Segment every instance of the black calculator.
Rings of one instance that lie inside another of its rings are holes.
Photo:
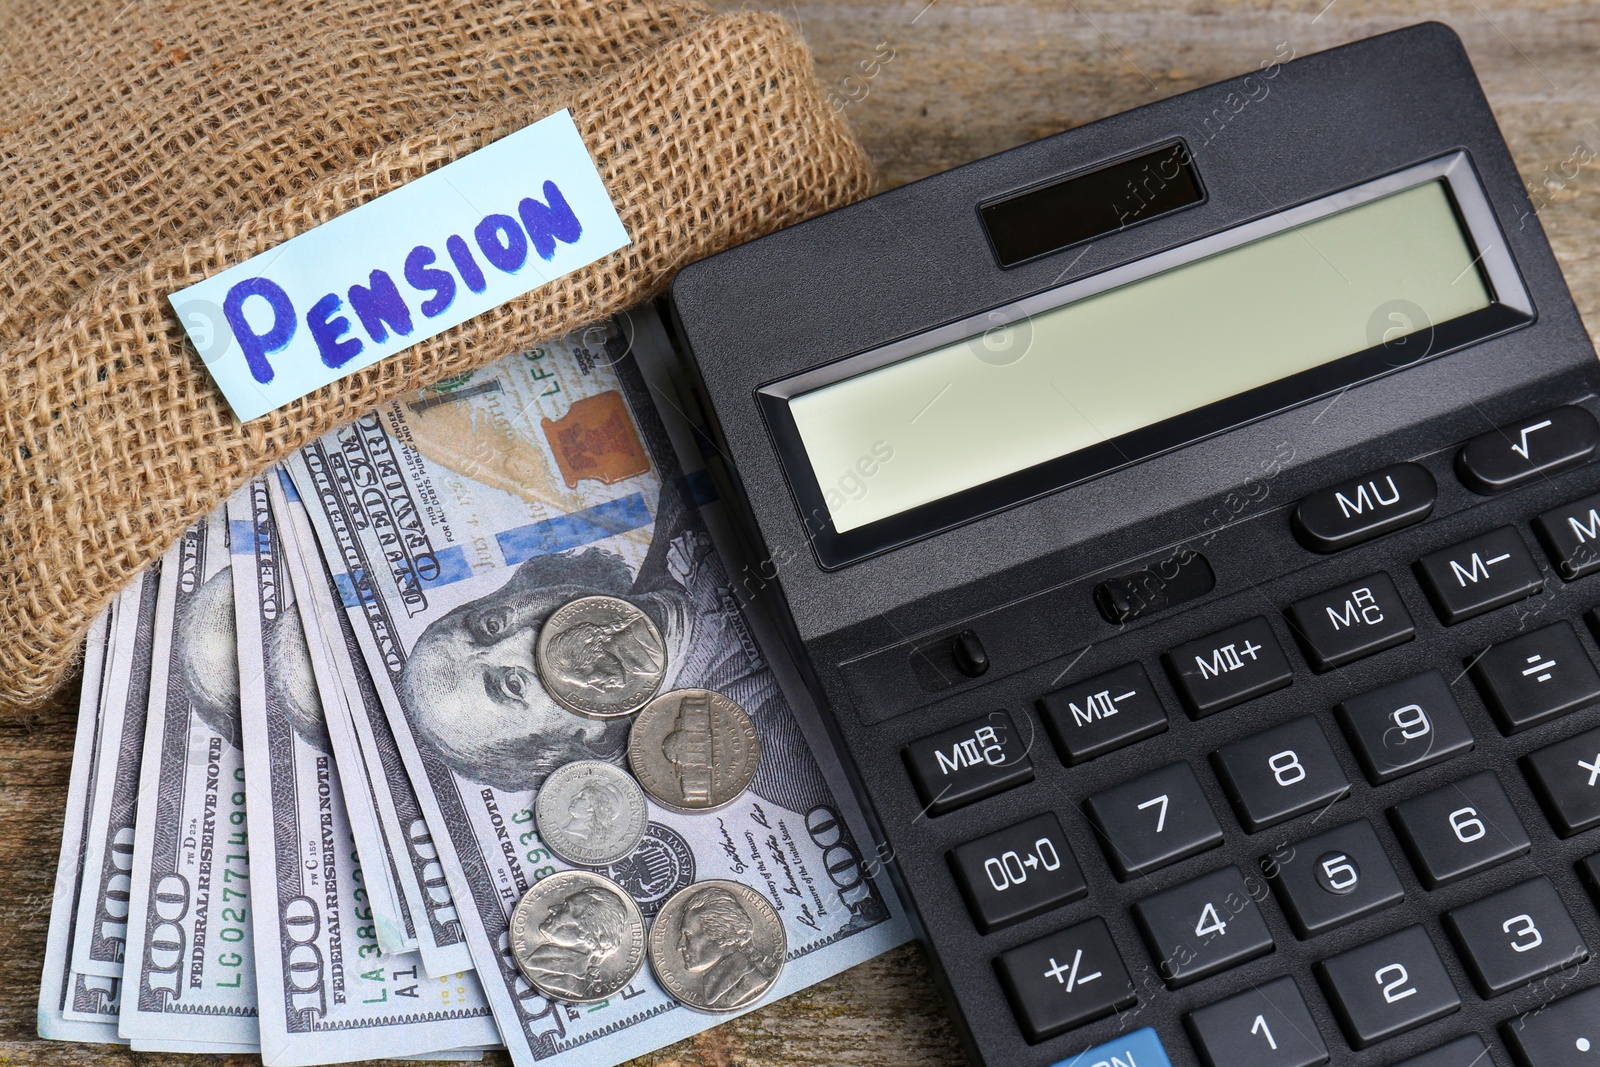
[[[875,821],[881,856],[913,911],[971,1062],[999,1067],[1313,1067],[1320,1064],[1425,1067],[1600,1067],[1600,489],[1600,365],[1458,37],[1428,23],[1302,58],[1280,49],[1246,75],[1034,142],[886,193],[694,264],[673,285],[673,329],[694,370],[715,468],[743,518],[751,555],[738,592],[777,616]]]

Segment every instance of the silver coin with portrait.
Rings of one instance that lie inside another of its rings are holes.
[[[597,759],[571,762],[557,769],[542,783],[535,800],[536,825],[543,844],[560,859],[577,866],[605,866],[631,855],[643,838],[649,821],[645,792],[627,772],[614,765]]]
[[[667,669],[666,645],[657,627],[639,606],[612,596],[586,596],[569,601],[551,613],[540,628],[535,649],[537,669],[547,692],[562,706],[581,715],[603,719],[627,716],[638,710],[657,692]]]
[[[588,871],[563,871],[549,876],[531,886],[511,912],[509,936],[513,958],[525,978],[546,997],[570,1003],[589,1003],[607,999],[623,990],[638,972],[646,955],[645,923],[637,904],[615,882]]]
[[[653,972],[667,991],[685,1006],[704,1012],[731,1012],[748,1006],[764,996],[778,980],[787,954],[787,939],[782,920],[770,902],[754,889],[733,881],[713,880],[695,883],[674,894],[662,907],[652,925],[649,941],[649,956]]]
[[[650,702],[631,726],[628,745],[629,766],[649,796],[670,810],[688,813],[718,809],[732,802],[750,785],[760,762],[760,742],[752,719],[738,704],[723,695],[704,689],[681,689],[662,694]]]

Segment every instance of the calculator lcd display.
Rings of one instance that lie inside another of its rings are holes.
[[[835,530],[843,533],[1104,442],[1488,306],[1494,299],[1442,179],[1406,188],[1095,294],[1008,321],[968,337],[789,398],[788,409]]]

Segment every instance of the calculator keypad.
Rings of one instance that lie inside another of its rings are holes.
[[[1270,625],[1264,617],[1255,617],[1200,639],[1177,646],[1166,653],[1164,659],[1190,713],[1197,718],[1216,713],[1289,685],[1293,677],[1288,661]]]
[[[1600,636],[1600,591],[1575,584],[1600,571],[1600,492],[1466,527],[1457,522],[1462,491],[1405,462],[1306,498],[1293,516],[1294,537],[1328,559],[1326,580],[1269,574],[1234,618],[1153,631],[1139,658],[1114,653],[1121,635],[1091,643],[1093,670],[1066,668],[1021,701],[905,744],[902,754],[925,817],[956,814],[943,844],[950,879],[1025,1040],[1040,1045],[1084,1026],[1086,1040],[1041,1049],[1062,1064],[1202,1062],[1217,1067],[1315,1067],[1330,1060],[1414,1067],[1490,1067],[1500,1061],[1456,1014],[1471,983],[1473,1027],[1487,1004],[1521,1067],[1600,1063],[1600,1024],[1578,1026],[1578,1007],[1514,1017],[1534,991],[1581,981],[1600,893],[1600,852],[1529,870],[1521,856],[1600,828],[1600,727],[1560,724],[1600,704],[1600,679],[1580,617]],[[1444,501],[1453,534],[1340,571],[1345,548],[1381,536],[1429,520]],[[1489,492],[1494,459],[1469,467],[1462,451],[1457,472],[1473,491]],[[1361,506],[1361,486],[1390,500],[1389,473],[1407,490],[1389,511]],[[1165,998],[1179,998],[1189,1053],[1159,1008]],[[1133,625],[1160,627],[1183,616],[1176,604]],[[1592,989],[1567,999],[1596,1016],[1600,995]],[[1341,527],[1337,489],[1355,510]],[[1278,582],[1294,582],[1293,596],[1273,599]],[[1238,580],[1217,563],[1219,588]],[[1035,743],[1034,713],[1051,744]]]
[[[1392,810],[1395,828],[1421,880],[1430,890],[1448,885],[1523,854],[1531,848],[1530,839],[1494,771],[1484,771],[1402,803]]]
[[[1316,970],[1352,1047],[1360,1049],[1421,1026],[1460,1009],[1461,1000],[1434,945],[1422,926],[1411,926],[1318,964]]]
[[[1219,776],[1245,830],[1253,833],[1308,812],[1326,809],[1347,794],[1350,786],[1316,717],[1305,716],[1219,749],[1215,757]]]
[[[1492,646],[1472,663],[1471,673],[1501,730],[1509,736],[1600,699],[1600,678],[1570,623],[1562,621]]]
[[[1285,975],[1192,1013],[1186,1020],[1201,1058],[1209,1067],[1316,1067],[1329,1059],[1328,1050],[1294,980]]]
[[[960,846],[950,851],[950,864],[979,931],[989,933],[1084,898],[1088,886],[1054,812],[1049,812]]]
[[[1543,573],[1515,527],[1505,526],[1456,545],[1423,556],[1417,563],[1418,576],[1444,623],[1454,625],[1533,595],[1543,588]]]
[[[1133,1006],[1138,1001],[1131,980],[1103,919],[1094,918],[1000,954],[995,965],[1028,1040],[1035,1043],[1080,1025]]]
[[[1541,876],[1452,910],[1444,915],[1444,922],[1480,993],[1486,998],[1502,995],[1555,971],[1582,963],[1590,952],[1551,880]]]
[[[1224,835],[1193,770],[1187,763],[1178,763],[1157,770],[1089,798],[1085,803],[1085,811],[1100,834],[1108,861],[1121,880],[1148,873],[1220,845]]]
[[[1239,868],[1228,867],[1141,899],[1132,909],[1161,975],[1169,987],[1178,988],[1273,951],[1273,939]]]
[[[1360,820],[1295,843],[1289,855],[1265,857],[1262,865],[1276,889],[1284,910],[1299,935],[1305,939],[1400,903],[1404,897],[1403,886],[1369,821]]]

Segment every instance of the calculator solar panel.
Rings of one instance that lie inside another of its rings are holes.
[[[971,1061],[996,1067],[1316,1067],[1600,1065],[1600,586],[1600,376],[1594,353],[1458,39],[1433,23],[1276,65],[977,162],[688,267],[672,295],[678,343],[692,356],[722,488],[739,503],[751,556],[740,592],[778,618],[875,821],[882,858],[908,900]],[[820,434],[870,391],[834,388],[945,353],[992,309],[1025,309],[996,326],[1008,341],[1061,306],[1063,287],[1115,293],[1176,250],[1330,232],[1272,223],[1318,203],[1364,204],[1362,190],[1401,174],[1442,175],[1481,259],[1482,294],[1396,348],[1382,307],[1368,355],[1263,385],[1251,379],[1229,396],[1015,473],[992,451],[971,458],[988,480],[973,487],[945,469],[898,484],[892,447],[864,457],[837,485],[810,460],[837,452]],[[1025,214],[1078,172],[1123,178],[1132,159],[1174,157],[1191,167],[1145,218],[1086,237],[1086,213],[1057,211],[1030,231]]]

